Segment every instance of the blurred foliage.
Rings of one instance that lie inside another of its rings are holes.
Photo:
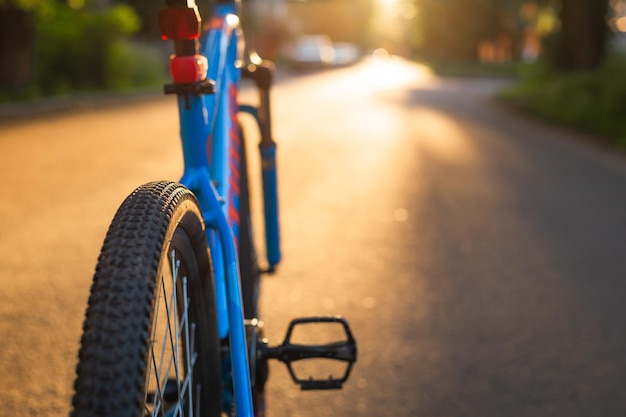
[[[0,7],[6,6],[7,7],[11,6],[23,10],[34,10],[52,7],[54,7],[55,1],[47,0],[0,0]]]
[[[138,42],[131,42],[128,41],[115,43],[112,47],[107,61],[106,70],[106,87],[109,89],[120,90],[124,90],[150,86],[161,86],[166,80],[168,71],[167,66],[168,62],[159,48],[152,45]]]
[[[513,59],[521,59],[524,55],[524,48],[534,41],[533,37],[544,41],[542,51],[560,69],[592,68],[600,64],[603,60],[607,42],[609,5],[610,0],[414,0],[418,10],[417,23],[414,27],[419,34],[419,43],[415,49],[425,59],[470,61],[479,59],[481,46],[488,43],[502,51],[506,50]]]
[[[446,77],[458,77],[462,78],[469,77],[501,78],[503,79],[518,80],[528,65],[522,62],[517,61],[499,62],[479,62],[474,60],[470,61],[440,61],[432,60],[420,62],[432,69],[435,74]]]
[[[560,0],[558,10],[559,24],[560,28],[551,39],[551,44],[548,50],[548,55],[552,65],[562,71],[599,68],[602,64],[606,56],[610,32],[609,21],[610,13],[609,0]]]
[[[626,149],[626,82],[626,55],[611,55],[599,69],[564,73],[555,70],[549,65],[543,62],[527,67],[519,84],[515,87],[503,92],[502,96],[515,101],[524,107],[544,117],[588,132],[600,134],[622,149]]]
[[[162,1],[158,3],[142,0],[115,0],[115,4],[123,4],[131,7],[140,20],[140,25],[138,29],[138,35],[148,39],[158,39],[160,36],[158,25],[158,13],[161,6],[166,4]]]
[[[104,11],[94,11],[87,9],[75,10],[66,6],[60,6],[40,14],[37,24],[37,55],[38,59],[37,78],[42,89],[47,93],[60,91],[74,88],[83,89],[106,88],[111,86],[112,81],[108,70],[112,63],[117,46],[124,37],[136,31],[140,22],[128,7],[120,6]]]
[[[37,95],[52,95],[81,91],[120,89],[153,85],[162,82],[165,76],[163,61],[159,51],[141,44],[130,41],[132,35],[137,32],[142,23],[129,5],[119,4],[109,7],[99,7],[84,0],[57,1],[53,0],[0,0],[0,6],[17,7],[35,14],[35,42],[31,46],[35,64],[31,83],[18,89],[10,86],[0,86],[4,93],[0,95],[0,99],[28,98]],[[24,70],[16,67],[15,71]]]
[[[480,42],[488,39],[492,39],[503,33],[509,34],[518,40],[521,35],[521,23],[519,19],[519,9],[524,1],[514,0],[510,1],[494,0],[419,0],[418,5],[418,23],[415,27],[420,31],[421,44],[419,50],[425,57],[443,60],[468,60],[477,59],[477,53]]]

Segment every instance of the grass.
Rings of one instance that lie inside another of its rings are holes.
[[[472,61],[457,61],[453,62],[449,61],[423,61],[422,63],[430,68],[438,75],[446,77],[481,77],[518,79],[527,65],[516,62],[491,63]]]
[[[446,62],[422,62],[433,69],[436,74],[447,77],[473,77],[508,78],[516,81],[515,85],[500,93],[502,97],[543,118],[596,135],[612,146],[626,151],[626,55],[614,54],[608,58],[603,66],[597,70],[562,72],[554,71],[542,61],[534,64],[512,63]]]
[[[626,150],[626,76],[626,55],[612,55],[599,70],[560,72],[554,71],[544,64],[539,63],[525,69],[522,74],[519,83],[514,87],[502,92],[501,96],[514,102],[545,118],[591,133],[600,135],[608,142],[621,150]]]
[[[44,98],[73,96],[78,95],[95,95],[105,93],[129,93],[135,91],[143,92],[152,88],[159,88],[168,80],[166,64],[168,59],[161,50],[153,45],[127,41],[116,44],[111,50],[107,61],[106,72],[106,86],[83,88],[70,85],[59,76],[60,81],[53,83],[41,80],[34,80],[32,84],[20,89],[0,89],[0,103],[32,101]]]

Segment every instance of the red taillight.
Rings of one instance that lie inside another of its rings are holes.
[[[170,59],[170,70],[174,83],[191,83],[205,80],[207,75],[208,67],[207,59],[203,55],[187,56],[177,56],[173,55]]]
[[[161,10],[159,14],[159,25],[163,40],[192,40],[199,37],[201,29],[201,19],[197,7],[190,8],[172,7],[168,7]]]

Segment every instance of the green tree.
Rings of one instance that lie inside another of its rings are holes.
[[[165,0],[159,0],[149,1],[143,0],[112,0],[113,4],[125,4],[131,6],[134,11],[140,19],[140,27],[138,32],[138,36],[146,40],[158,40],[160,37],[160,31],[158,21],[158,15],[161,8],[165,6]],[[203,21],[209,21],[210,2],[207,0],[196,0]]]
[[[35,39],[35,10],[40,7],[44,7],[49,0],[0,0],[0,55],[2,62],[0,66],[0,87],[12,90],[22,88],[32,82],[35,74],[35,55],[34,51]]]
[[[598,68],[603,62],[606,55],[609,32],[607,17],[609,10],[609,0],[417,0],[420,20],[417,25],[422,41],[421,51],[430,57],[452,59],[475,59],[479,43],[500,33],[508,33],[518,40],[524,27],[520,14],[522,6],[532,4],[555,9],[560,29],[547,42],[549,59],[557,69],[564,70]]]
[[[62,4],[39,16],[37,24],[38,41],[36,50],[38,61],[37,70],[40,87],[45,92],[52,93],[75,89],[95,89],[112,87],[115,81],[111,79],[112,63],[121,41],[138,29],[139,21],[129,7],[120,5],[103,9],[99,3],[87,4],[77,1],[76,6],[84,5],[78,8],[73,8]]]
[[[559,13],[561,28],[552,45],[551,60],[557,69],[566,70],[592,69],[597,68],[603,63],[606,56],[609,31],[607,20],[609,9],[609,0],[561,0]]]
[[[139,18],[141,23],[139,31],[139,35],[147,39],[159,39],[160,33],[158,25],[158,15],[160,8],[164,6],[165,4],[164,0],[157,1],[133,0],[116,0],[115,3],[121,3],[131,6]]]
[[[12,96],[14,92],[22,93],[26,90],[47,93],[54,93],[77,89],[95,89],[115,87],[121,83],[116,79],[126,70],[122,66],[130,64],[128,48],[124,48],[123,41],[139,28],[139,21],[130,7],[124,5],[110,6],[108,0],[0,0],[0,54],[2,61],[0,68],[0,88]]]
[[[418,12],[418,22],[415,26],[420,32],[421,50],[427,57],[441,59],[472,60],[476,58],[479,45],[483,41],[492,39],[501,34],[507,34],[516,45],[519,41],[520,33],[520,26],[517,12],[522,1],[516,0],[421,0],[417,2]]]

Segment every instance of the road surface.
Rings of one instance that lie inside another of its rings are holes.
[[[580,135],[526,118],[502,106],[492,96],[503,83],[491,80],[442,80],[416,65],[392,58],[366,61],[350,68],[283,78],[274,95],[279,164],[284,261],[278,273],[264,280],[262,308],[268,337],[278,343],[291,316],[343,313],[351,322],[359,344],[359,359],[348,386],[339,393],[298,392],[279,363],[272,367],[268,404],[271,417],[339,416],[481,416],[626,416],[626,305],[626,161],[591,144]],[[118,204],[138,184],[156,179],[177,179],[182,169],[173,99],[168,97],[136,104],[48,117],[0,126],[0,408],[5,416],[66,416],[68,409],[82,317],[100,244]]]

